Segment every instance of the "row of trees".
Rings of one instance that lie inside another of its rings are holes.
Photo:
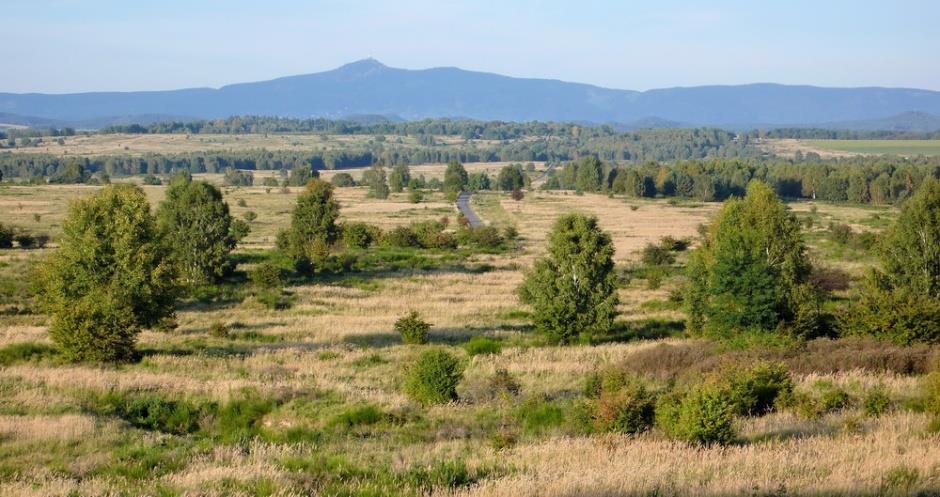
[[[700,247],[693,251],[686,269],[686,282],[683,300],[687,316],[687,330],[694,335],[725,339],[751,333],[770,333],[800,339],[836,334],[873,336],[902,343],[940,343],[940,180],[927,178],[912,197],[904,203],[899,218],[876,245],[881,267],[869,271],[858,300],[833,315],[823,310],[828,291],[812,276],[814,272],[797,220],[766,183],[756,181],[749,184],[745,197],[728,200],[703,236]],[[588,340],[609,330],[616,314],[617,297],[611,237],[599,229],[595,218],[574,214],[558,219],[549,237],[547,255],[535,263],[519,290],[523,302],[532,306],[535,327],[557,344]]]
[[[723,200],[732,196],[743,196],[749,182],[756,180],[768,183],[777,195],[789,198],[801,198],[835,202],[887,204],[897,202],[909,197],[926,178],[940,178],[940,161],[926,158],[914,159],[857,158],[816,163],[795,163],[791,161],[770,160],[718,159],[699,161],[682,161],[667,165],[654,163],[632,166],[620,166],[589,156],[556,169],[544,185],[546,189],[565,189],[589,192],[606,192],[636,197],[674,196],[705,201]]]
[[[34,282],[39,305],[53,317],[49,333],[68,359],[109,361],[128,360],[134,353],[134,338],[141,328],[174,326],[175,300],[188,287],[216,281],[233,269],[228,256],[239,239],[247,233],[247,224],[232,218],[219,190],[210,184],[191,180],[188,175],[180,174],[173,179],[154,216],[145,193],[137,186],[126,184],[109,185],[90,197],[77,200],[71,204],[62,226],[59,248],[37,266]]]

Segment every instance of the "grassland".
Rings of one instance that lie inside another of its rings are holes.
[[[940,155],[940,140],[878,140],[874,139],[816,140],[782,139],[768,140],[764,146],[775,153],[786,156],[791,156],[798,151],[805,153],[816,153],[824,157],[843,157],[857,155],[896,155],[910,157],[919,155],[934,156]]]
[[[503,254],[474,253],[454,264],[392,271],[375,271],[297,282],[289,288],[295,305],[285,310],[268,310],[250,299],[216,298],[184,302],[178,313],[179,327],[171,333],[145,332],[139,339],[140,362],[110,367],[60,363],[51,350],[44,316],[16,312],[11,301],[30,263],[49,250],[0,250],[0,440],[0,495],[34,496],[113,495],[461,495],[470,496],[579,495],[932,495],[940,486],[940,437],[927,431],[927,415],[902,406],[916,406],[923,368],[933,349],[890,348],[878,343],[823,344],[789,356],[799,391],[814,394],[841,387],[852,399],[848,406],[809,420],[789,411],[738,421],[738,442],[728,447],[698,448],[672,441],[655,431],[639,436],[585,434],[577,429],[575,411],[586,375],[600,367],[625,364],[649,375],[653,384],[663,386],[671,374],[688,374],[723,351],[681,335],[681,310],[668,298],[681,279],[671,272],[659,287],[631,274],[643,246],[665,236],[692,237],[720,205],[627,200],[592,194],[529,192],[521,202],[493,193],[475,195],[473,205],[482,218],[497,226],[515,226],[521,234],[519,248]],[[544,249],[545,235],[556,216],[571,210],[595,214],[614,240],[618,270],[624,273],[617,333],[592,346],[544,347],[527,326],[527,312],[514,293],[525,269]],[[412,403],[401,392],[401,371],[423,346],[402,345],[391,324],[413,308],[432,322],[431,345],[446,348],[467,361],[459,402],[427,408]],[[845,223],[857,231],[879,231],[897,214],[894,209],[799,203],[791,207],[806,222],[813,258],[858,276],[873,262],[867,253],[832,243],[827,223]],[[277,230],[286,225],[298,189],[226,188],[225,196],[237,217],[252,209],[258,216],[238,255],[246,266],[270,251]],[[91,193],[95,187],[0,187],[0,222],[57,235],[68,200]],[[385,200],[368,199],[363,188],[338,188],[343,218],[390,226],[457,214],[438,194],[413,205],[401,194]],[[876,387],[888,392],[893,407],[880,416],[866,416],[860,401]],[[463,348],[468,339],[479,334],[502,341],[499,354],[470,356]],[[492,379],[503,368],[519,383],[519,395],[500,394]],[[142,419],[129,406],[160,406],[177,417]],[[211,335],[209,328],[221,322],[232,331],[228,339]],[[152,203],[161,200],[164,187],[145,187]],[[698,358],[683,366],[676,358],[679,349]],[[441,166],[426,166],[425,175],[437,174]]]

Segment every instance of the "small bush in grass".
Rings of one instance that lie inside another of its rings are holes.
[[[407,226],[399,226],[386,232],[383,238],[383,243],[388,246],[403,248],[409,248],[420,247],[420,243],[417,236],[411,228]]]
[[[328,425],[332,427],[339,427],[347,429],[359,426],[367,426],[376,424],[383,420],[385,416],[381,409],[374,405],[360,405],[348,409],[335,416],[329,421]]]
[[[220,321],[215,321],[210,325],[209,330],[209,335],[216,338],[230,338],[231,334],[229,327],[224,323]]]
[[[873,417],[877,417],[887,412],[891,407],[891,399],[886,390],[882,387],[878,387],[868,392],[863,400],[863,408],[865,415]]]
[[[503,238],[510,241],[515,240],[520,236],[518,230],[515,226],[509,225],[511,226],[506,226],[503,230]]]
[[[380,228],[366,223],[355,222],[342,225],[342,241],[347,248],[367,248],[377,242],[382,236],[382,232]]]
[[[405,371],[404,389],[406,394],[414,400],[423,404],[436,404],[449,402],[457,399],[457,393],[456,388],[463,376],[463,368],[459,360],[451,354],[441,349],[424,351]]]
[[[673,264],[675,261],[675,255],[670,250],[660,245],[647,244],[642,251],[641,260],[644,265],[649,266],[667,266]]]
[[[112,362],[132,360],[134,354],[135,337],[140,330],[132,310],[119,304],[109,294],[101,292],[92,292],[87,296],[61,309],[53,317],[49,332],[50,336],[60,347],[65,358],[74,361]]]
[[[0,366],[7,366],[21,362],[26,362],[46,357],[50,357],[57,354],[57,350],[50,345],[34,342],[22,342],[10,344],[0,348]]]
[[[419,190],[411,190],[408,195],[408,199],[410,203],[416,204],[420,203],[423,199],[423,193]]]
[[[692,387],[685,392],[673,392],[662,397],[656,407],[656,421],[658,426],[670,436],[693,444],[706,445],[718,444],[723,445],[733,442],[736,435],[733,425],[735,406],[730,400],[726,390],[711,382],[705,382]]]
[[[263,289],[279,289],[283,287],[282,270],[276,265],[269,262],[263,262],[251,270],[249,277],[250,281],[257,287]]]
[[[12,228],[7,227],[0,223],[0,248],[11,248],[13,245],[14,236],[14,232]]]
[[[592,417],[594,429],[598,431],[611,431],[621,433],[634,434],[644,432],[652,426],[654,419],[654,398],[637,378],[615,389],[604,389],[592,403]]]
[[[925,400],[924,405],[926,411],[935,416],[935,420],[940,421],[940,369],[931,373],[925,377],[923,387],[923,392]]]
[[[505,369],[500,368],[496,370],[494,374],[487,381],[487,386],[491,392],[500,395],[517,396],[521,390],[521,386],[515,377]]]
[[[828,412],[843,409],[849,406],[851,402],[851,398],[845,390],[841,388],[831,388],[824,392],[820,399],[820,406],[824,412]]]
[[[401,335],[403,343],[410,344],[426,344],[428,341],[428,334],[431,324],[422,320],[420,314],[416,311],[410,311],[408,315],[397,320],[394,325],[395,330]]]
[[[782,363],[761,362],[747,369],[738,369],[725,373],[729,397],[736,407],[737,415],[761,415],[773,409],[776,400],[779,396],[792,394],[793,388],[793,382],[789,372]]]
[[[469,356],[483,355],[488,354],[499,354],[501,351],[502,343],[498,340],[480,335],[478,335],[471,338],[464,346],[464,348]]]

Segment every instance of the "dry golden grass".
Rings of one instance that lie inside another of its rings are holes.
[[[138,364],[110,367],[42,361],[21,362],[0,370],[0,461],[27,469],[0,477],[0,495],[35,496],[154,494],[155,485],[164,485],[184,495],[254,495],[237,484],[263,480],[274,486],[274,495],[302,495],[287,490],[299,477],[279,463],[284,457],[312,457],[328,449],[312,443],[219,443],[176,468],[139,484],[95,473],[117,457],[111,452],[130,443],[154,447],[175,437],[134,429],[112,417],[84,414],[79,398],[82,392],[147,392],[171,398],[228,401],[250,391],[267,396],[305,396],[330,391],[350,405],[372,403],[389,412],[419,411],[427,422],[420,437],[351,436],[328,447],[365,466],[379,460],[397,470],[461,457],[471,468],[491,463],[516,470],[495,476],[469,488],[432,491],[439,495],[750,495],[784,491],[794,495],[857,493],[906,495],[940,487],[940,438],[926,433],[927,416],[900,410],[879,418],[862,418],[857,407],[809,421],[784,412],[738,422],[741,443],[723,448],[696,448],[670,441],[656,431],[638,437],[545,435],[522,437],[516,446],[496,451],[472,426],[498,405],[479,396],[499,368],[517,377],[524,397],[570,398],[582,390],[585,376],[597,368],[630,361],[631,356],[663,343],[679,343],[681,338],[567,347],[531,347],[516,290],[526,267],[544,250],[545,234],[559,215],[573,211],[597,215],[603,228],[612,234],[620,264],[636,262],[640,248],[665,236],[689,237],[718,210],[718,204],[669,205],[666,201],[627,200],[600,195],[529,192],[520,203],[495,193],[478,194],[473,202],[483,218],[497,227],[515,225],[521,233],[520,250],[504,254],[472,256],[464,265],[488,264],[493,269],[481,272],[450,269],[360,275],[361,280],[321,281],[288,288],[296,296],[293,307],[275,312],[249,302],[190,306],[178,312],[179,328],[172,333],[143,332],[138,341],[146,356]],[[456,345],[475,334],[507,338],[502,354],[467,358],[465,378],[458,390],[464,401],[425,409],[415,405],[401,393],[402,367],[414,358],[420,348],[401,344],[391,325],[413,308],[432,323],[431,342],[466,357]],[[95,187],[51,186],[0,189],[0,222],[55,233],[69,199],[93,192]],[[370,222],[386,228],[456,213],[439,194],[416,206],[398,194],[386,200],[368,199],[364,188],[336,189],[344,220]],[[259,215],[242,249],[272,248],[276,231],[286,226],[298,189],[224,188],[232,213],[241,218],[248,209]],[[857,398],[877,386],[899,401],[917,396],[920,378],[855,371],[831,375],[811,374],[795,378],[800,389],[808,392],[820,384],[840,386]],[[649,291],[641,280],[620,290],[622,319],[681,319],[680,311],[642,307],[646,301],[664,301],[677,282],[668,279],[660,289]],[[44,325],[0,315],[0,347],[23,342],[48,342]],[[277,409],[262,419],[264,428],[322,427],[327,420]],[[874,210],[818,204],[819,215],[864,226]],[[228,340],[208,336],[214,322],[226,323],[236,332],[257,332],[270,341]],[[34,258],[43,251],[0,251],[0,262]],[[897,474],[917,473],[910,486],[900,489]],[[145,188],[153,203],[162,198],[164,187]],[[794,204],[794,209],[804,214],[812,204]],[[228,353],[226,347],[240,347],[244,353]],[[427,174],[444,170],[430,165]]]

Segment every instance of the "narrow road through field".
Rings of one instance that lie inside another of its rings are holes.
[[[456,206],[463,216],[468,220],[471,227],[478,227],[483,225],[482,221],[470,207],[470,200],[473,194],[469,192],[461,192],[458,196],[456,202]]]

